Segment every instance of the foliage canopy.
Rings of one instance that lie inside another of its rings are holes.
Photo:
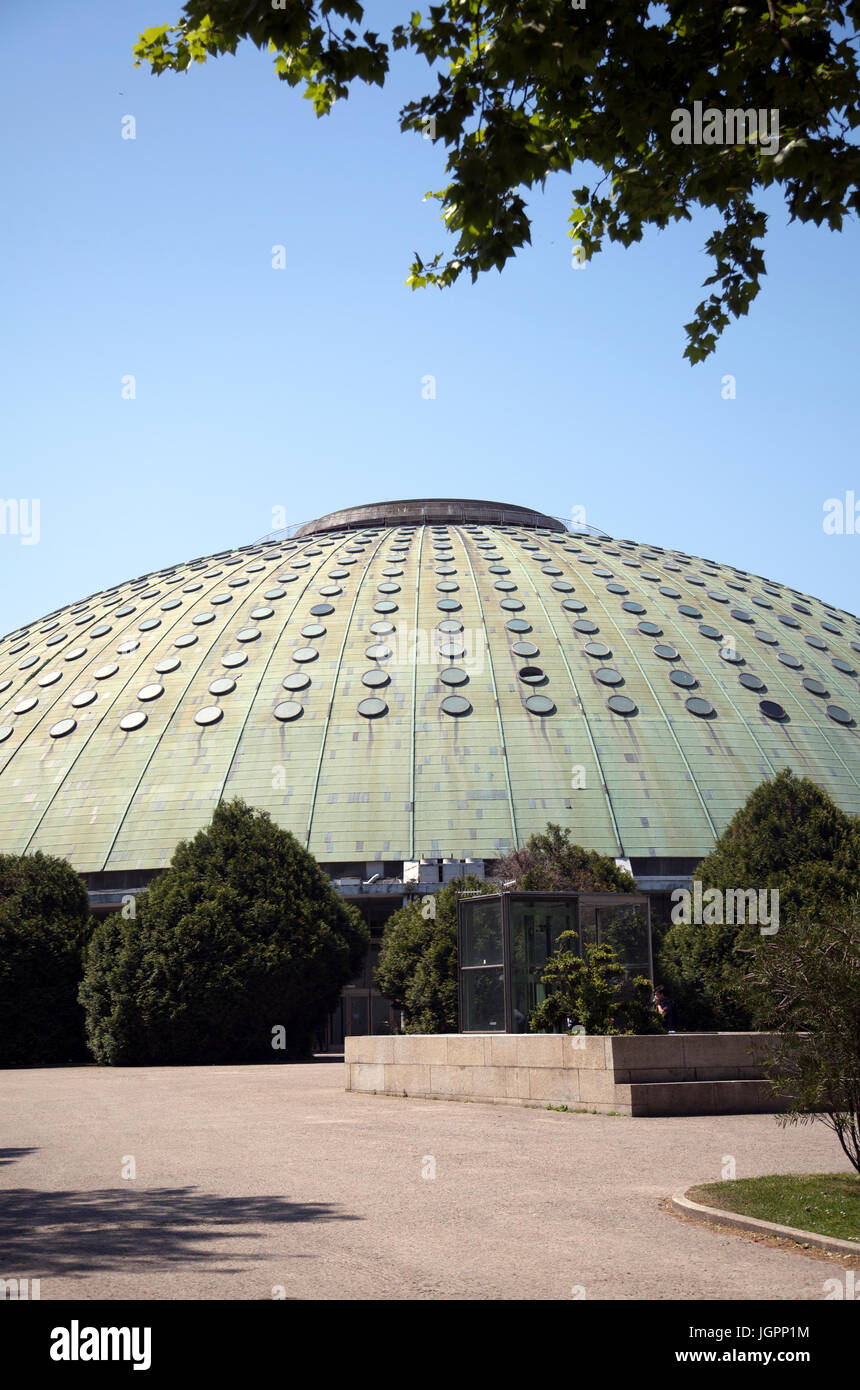
[[[85,883],[66,861],[40,852],[30,855],[0,855],[0,1064],[32,1065],[82,1060],[86,1056],[83,1013],[76,998],[83,970],[82,956],[92,925]]]
[[[342,901],[313,857],[264,812],[254,811],[239,799],[217,806],[210,827],[178,845],[168,870],[138,896],[133,918],[115,914],[98,927],[91,941],[81,995],[91,1050],[98,1061],[112,1064],[193,1063],[279,1059],[307,1054],[312,1031],[336,1003],[342,986],[359,972],[370,938],[357,910]]]
[[[797,777],[788,767],[773,778],[760,783],[734,815],[710,855],[700,862],[694,877],[702,882],[703,889],[737,890],[758,889],[779,890],[779,936],[785,925],[801,920],[814,920],[822,909],[850,903],[860,882],[860,822],[840,809],[828,794],[807,777]],[[750,964],[750,952],[760,938],[759,926],[714,922],[673,922],[659,948],[660,973],[668,977],[686,1027],[745,1030],[751,1022],[749,1003],[741,984]]]
[[[521,891],[553,891],[634,892],[636,888],[635,880],[610,857],[572,843],[569,829],[548,822],[544,832],[530,835],[524,848],[517,849],[493,865],[493,875],[504,882],[514,880]]]
[[[413,902],[393,913],[386,923],[375,978],[376,987],[404,1014],[404,1031],[408,1033],[446,1033],[459,1031],[457,931],[457,899],[465,893],[487,893],[495,891],[494,886],[470,876],[445,885],[436,895],[429,895],[421,902]]]
[[[547,997],[532,1013],[529,1026],[532,1031],[552,1031],[572,1025],[587,1035],[632,1034],[661,1033],[665,1030],[651,1002],[652,984],[644,975],[631,980],[625,979],[625,967],[611,947],[604,945],[586,946],[584,958],[579,954],[577,932],[565,931],[559,936],[555,952],[548,962],[542,980],[548,991]]]
[[[788,1099],[787,1123],[800,1123],[817,1120],[833,1130],[846,1156],[860,1175],[860,898],[850,904],[826,908],[816,917],[786,924],[775,937],[759,939],[745,984],[751,1013],[757,1026],[777,1033],[777,1043],[767,1069],[776,1089]]]
[[[710,290],[686,326],[690,363],[707,358],[730,319],[746,314],[766,271],[761,242],[768,226],[761,195],[776,187],[791,219],[837,230],[860,208],[860,152],[854,140],[860,117],[857,41],[860,0],[755,0],[734,6],[722,0],[568,0],[451,0],[430,6],[425,16],[406,7],[387,39],[364,25],[375,7],[345,0],[187,0],[177,21],[144,30],[133,51],[157,75],[235,51],[245,39],[271,54],[278,78],[302,91],[322,116],[357,82],[384,86],[393,53],[405,49],[426,59],[436,84],[401,108],[400,127],[441,143],[447,151],[445,187],[433,194],[454,244],[452,254],[437,253],[426,262],[416,252],[406,284],[449,286],[467,271],[473,280],[490,268],[501,269],[531,237],[525,194],[554,174],[568,174],[582,164],[589,181],[571,189],[570,233],[580,259],[589,261],[607,241],[627,246],[700,210],[713,215],[716,228],[705,244],[714,268],[703,284]],[[737,143],[675,143],[673,114],[697,102],[707,110],[778,113],[778,150],[748,135]]]

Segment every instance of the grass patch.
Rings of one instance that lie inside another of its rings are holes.
[[[686,1194],[691,1200],[724,1210],[841,1239],[860,1241],[860,1178],[852,1173],[802,1175],[776,1175],[719,1182],[693,1187]]]

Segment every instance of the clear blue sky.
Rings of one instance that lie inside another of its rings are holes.
[[[300,522],[344,505],[404,496],[460,495],[515,502],[563,516],[577,503],[606,531],[736,564],[856,611],[860,535],[825,535],[823,502],[860,488],[858,460],[858,234],[789,227],[781,204],[772,203],[767,281],[748,318],[727,330],[717,356],[695,369],[683,359],[683,327],[702,295],[709,218],[655,235],[633,250],[610,249],[583,270],[573,270],[566,225],[571,178],[562,176],[533,200],[534,242],[503,273],[445,291],[410,292],[403,285],[413,250],[426,257],[447,244],[436,205],[422,196],[443,183],[443,151],[398,129],[397,109],[430,81],[427,66],[402,58],[390,88],[357,91],[331,117],[318,121],[307,102],[275,78],[268,58],[250,47],[184,75],[156,78],[133,66],[131,49],[139,29],[177,18],[178,0],[5,0],[2,23],[2,219],[2,497],[41,500],[40,543],[0,534],[0,633],[141,572],[258,538],[272,528],[273,508]],[[387,0],[375,8],[390,22],[413,7]],[[272,270],[272,246],[286,246],[287,269]],[[721,378],[735,375],[737,399],[721,399]],[[125,115],[135,116],[136,140],[120,138]],[[120,397],[126,374],[136,378],[136,400]],[[436,377],[436,400],[421,398],[426,374]]]

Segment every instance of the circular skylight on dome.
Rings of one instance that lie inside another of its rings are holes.
[[[398,611],[398,604],[390,600],[380,600],[374,604],[374,611],[381,613],[390,613]]]
[[[810,646],[817,650],[826,651],[828,650],[826,643],[821,639],[816,636],[806,635],[803,640]]]
[[[774,701],[768,700],[759,701],[759,709],[763,715],[770,719],[778,721],[782,720],[786,718],[786,712],[782,705]]]
[[[386,703],[383,699],[376,697],[370,697],[359,702],[357,706],[357,712],[364,717],[370,719],[380,717],[384,715],[388,712],[388,707]]]
[[[309,646],[305,646],[299,648],[293,652],[293,659],[298,662],[303,663],[310,662],[318,658],[319,652],[313,647]]]
[[[53,738],[60,738],[66,736],[72,732],[77,728],[77,721],[73,718],[69,717],[63,719],[52,725],[49,729],[49,735]]]
[[[437,602],[436,606],[438,610],[445,612],[452,612],[459,611],[462,605],[458,601],[451,599],[442,599]],[[517,606],[521,607],[524,605],[520,604]]]
[[[802,669],[802,663],[797,657],[792,654],[784,652],[778,652],[778,659],[782,664],[792,669]]]
[[[211,603],[214,605],[222,605],[233,601],[233,596],[231,593],[223,592],[211,597]]]
[[[831,719],[840,724],[846,725],[853,724],[854,719],[850,712],[843,707],[833,704],[826,706],[826,713]]]
[[[193,617],[192,622],[197,625],[204,625],[214,620],[216,614],[209,612],[203,612]]]
[[[305,707],[299,701],[283,701],[274,707],[273,716],[278,720],[282,722],[289,722],[301,716]]]
[[[41,687],[47,687],[55,683],[62,678],[62,671],[50,671],[39,677],[37,683]],[[11,685],[11,680],[0,682],[0,693]]]
[[[218,696],[224,695],[230,693],[236,689],[236,681],[229,677],[221,677],[212,681],[208,687],[208,692],[213,695]]]
[[[194,719],[197,724],[203,726],[209,726],[219,722],[223,717],[223,709],[219,706],[206,706],[195,712]]]
[[[594,633],[599,631],[599,626],[590,620],[584,619],[574,621],[573,626],[575,630],[581,633]]]
[[[384,643],[376,643],[367,648],[365,653],[367,658],[374,661],[383,661],[389,659],[393,654],[393,648]]]
[[[530,664],[520,668],[518,672],[519,679],[528,684],[536,685],[544,683],[547,680],[543,669],[536,665]]]
[[[664,643],[658,643],[653,648],[654,654],[662,659],[671,661],[679,659],[679,652],[675,647]]]
[[[524,702],[525,708],[533,714],[544,716],[550,715],[554,713],[556,709],[554,701],[547,696],[541,695],[533,695],[526,698]]]
[[[147,701],[151,701],[159,698],[164,692],[164,687],[158,683],[150,683],[143,686],[137,693],[138,700]]]
[[[749,672],[742,672],[738,676],[739,683],[749,689],[757,691],[764,691],[766,687],[765,683],[761,678],[754,674]]]
[[[821,681],[811,677],[804,677],[802,681],[803,687],[809,692],[818,696],[829,698],[830,693],[826,686]]]
[[[703,718],[711,717],[715,712],[714,707],[706,700],[700,697],[691,697],[685,701],[685,707],[690,713]]]
[[[701,612],[693,606],[685,604],[680,604],[678,612],[683,615],[695,619],[700,620],[702,616]]]
[[[552,583],[551,588],[555,591],[565,593],[573,592],[575,587],[573,584],[565,580],[558,580]]]
[[[691,673],[683,669],[674,669],[669,672],[671,682],[679,686],[685,688],[694,688],[698,683],[697,678]]]
[[[852,676],[856,676],[856,668],[852,666],[847,662],[837,658],[832,659],[832,665],[839,671]]]
[[[594,673],[595,678],[603,684],[613,686],[623,683],[623,676],[617,669],[609,667],[598,668]]]
[[[327,630],[325,626],[321,624],[306,624],[300,630],[303,637],[311,639],[318,639],[325,635]]]
[[[395,625],[387,621],[380,621],[370,624],[369,630],[376,635],[387,635],[396,631]],[[459,630],[462,625],[458,625],[455,630]]]
[[[584,644],[583,651],[588,656],[599,659],[606,659],[612,655],[611,648],[603,642],[595,641],[589,641]]]
[[[369,670],[364,673],[361,678],[363,684],[368,687],[375,688],[387,685],[390,681],[390,676],[386,671],[377,667]]]
[[[517,612],[523,610],[525,605],[521,600],[508,598],[501,600],[500,607],[507,611]]]
[[[185,634],[176,639],[173,645],[178,648],[186,648],[195,644],[198,640],[197,634]]]
[[[755,630],[754,633],[755,638],[761,642],[768,645],[776,645],[778,642],[778,638],[771,633],[760,630]]]
[[[587,611],[587,604],[580,600],[569,600],[562,601],[562,608],[571,612],[580,612]]]
[[[454,619],[446,619],[439,622],[437,626],[437,631],[445,633],[460,633],[464,630],[464,626],[461,621]]]
[[[243,651],[239,651],[226,654],[221,660],[221,665],[228,669],[234,669],[242,666],[247,663],[248,659],[247,653]]]
[[[539,650],[538,646],[531,642],[523,641],[517,641],[512,644],[511,651],[516,655],[524,657],[533,657],[539,655]]]
[[[38,697],[31,696],[19,701],[12,709],[13,714],[18,715],[26,713],[33,709],[38,703]]]
[[[662,628],[656,623],[648,621],[643,621],[637,624],[637,630],[647,636],[659,636],[662,632]]]
[[[723,634],[719,629],[710,625],[702,623],[698,629],[700,634],[712,640],[722,640]]]
[[[37,663],[40,659],[38,654],[32,654],[22,660],[19,664],[18,669],[22,671],[28,669],[33,665]],[[66,661],[74,658],[68,652],[65,656]],[[81,649],[81,653],[86,650],[85,649]]]
[[[503,592],[511,592],[517,589],[517,584],[511,581],[503,580],[499,580],[495,582],[493,587],[497,590]]]
[[[288,675],[282,681],[282,688],[292,691],[299,691],[305,689],[311,685],[311,679],[309,675],[304,672],[296,672]]]
[[[112,626],[109,624],[102,623],[93,628],[90,635],[95,638],[98,638],[109,634],[112,630]]]
[[[14,731],[14,726],[7,724],[0,727],[0,744],[11,736]]]
[[[236,632],[236,638],[239,642],[246,643],[254,642],[260,638],[261,634],[260,629],[253,627],[245,627]]]
[[[638,711],[635,702],[626,696],[614,695],[607,700],[607,707],[611,712],[628,717],[635,715]]]
[[[645,606],[640,603],[632,601],[624,601],[621,606],[623,611],[634,614],[642,614],[647,611]]]

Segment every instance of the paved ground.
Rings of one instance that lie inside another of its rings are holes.
[[[841,1272],[825,1263],[680,1221],[660,1210],[659,1201],[678,1188],[719,1178],[725,1156],[734,1156],[738,1178],[775,1171],[834,1171],[850,1167],[823,1126],[784,1130],[769,1116],[636,1119],[346,1094],[341,1063],[321,1062],[300,1065],[153,1069],[67,1068],[0,1072],[0,1277],[41,1277],[41,1298],[270,1299],[279,1288],[291,1299],[568,1299],[577,1287],[590,1299],[823,1299],[823,1281]],[[122,1177],[132,1156],[135,1179]]]

